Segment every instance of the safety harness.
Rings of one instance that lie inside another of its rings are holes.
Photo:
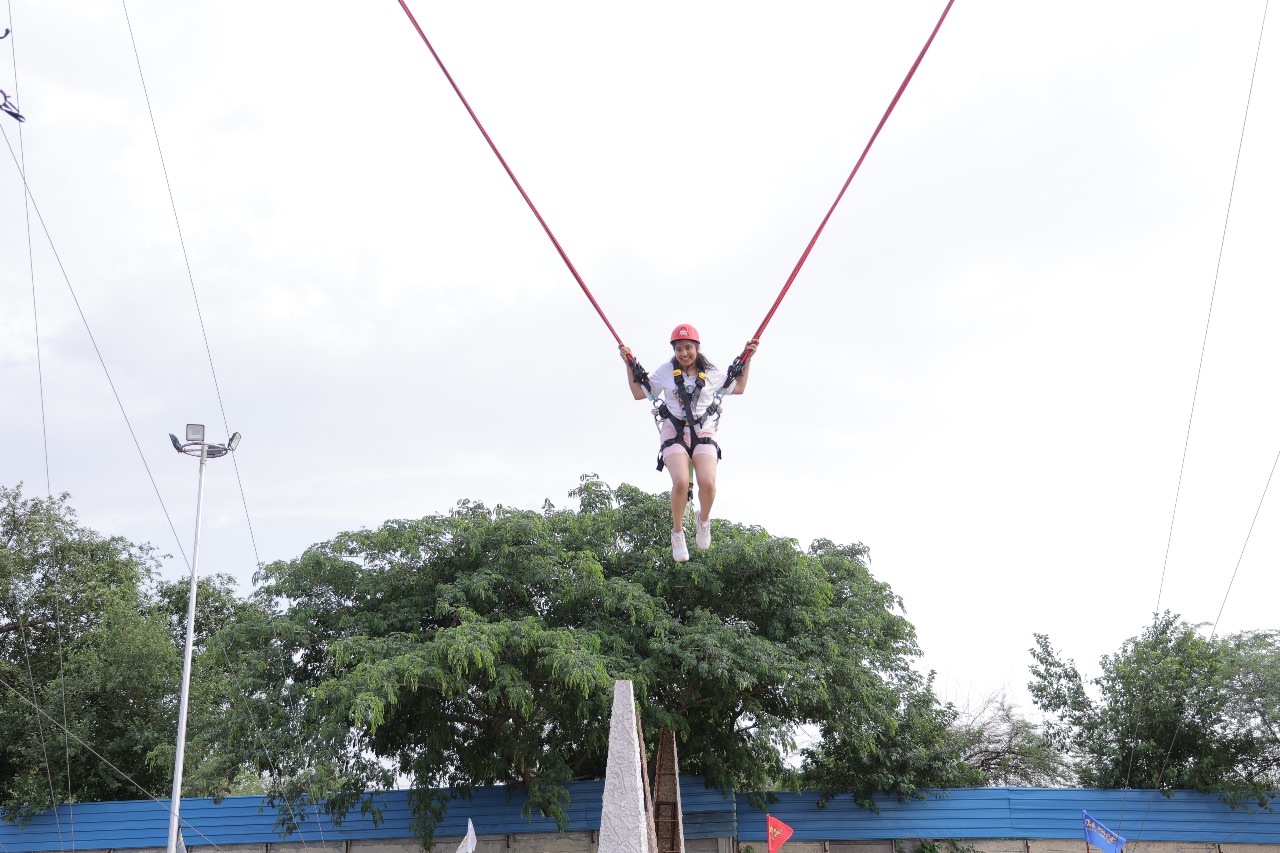
[[[713,400],[701,417],[692,417],[707,380],[706,372],[698,371],[691,391],[688,387],[683,372],[679,367],[673,368],[674,385],[686,417],[676,416],[669,408],[653,391],[646,373],[636,360],[630,362],[633,375],[637,383],[642,386],[654,407],[652,411],[656,424],[660,431],[664,420],[671,423],[675,432],[674,437],[664,440],[660,447],[656,470],[662,471],[665,466],[662,453],[666,448],[677,444],[683,448],[692,461],[694,448],[702,443],[715,447],[718,460],[722,458],[722,450],[714,438],[699,435],[698,431],[711,417],[718,424],[722,411],[721,404],[723,396],[743,373],[743,360],[739,356],[732,364],[721,387],[715,390]],[[685,440],[684,433],[687,428],[689,432],[689,440]]]
[[[673,425],[676,434],[661,444],[657,461],[657,471],[663,470],[665,464],[662,453],[667,447],[679,444],[692,460],[695,446],[707,444],[715,447],[718,460],[722,458],[721,448],[713,438],[699,435],[698,430],[702,428],[709,417],[714,416],[717,425],[720,417],[720,401],[723,391],[717,392],[716,398],[701,417],[694,418],[693,414],[707,379],[705,372],[698,371],[692,391],[687,388],[681,368],[673,368],[673,377],[677,394],[685,413],[685,418],[677,417],[665,403],[659,404],[654,418],[661,428],[661,420],[665,418]],[[683,438],[686,429],[690,432],[688,442]]]

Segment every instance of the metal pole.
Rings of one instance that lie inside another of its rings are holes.
[[[170,816],[167,847],[167,853],[177,853],[180,817],[181,795],[188,701],[196,608],[199,556],[201,515],[204,479],[208,446],[201,443],[195,528],[184,654],[175,755],[173,785],[170,804]]]

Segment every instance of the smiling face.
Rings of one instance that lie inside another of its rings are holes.
[[[696,361],[698,350],[698,345],[692,341],[677,341],[673,346],[676,360],[681,369],[687,373],[691,372]]]

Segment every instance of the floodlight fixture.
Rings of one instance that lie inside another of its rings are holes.
[[[238,446],[242,438],[240,432],[234,432],[226,442],[222,444],[206,441],[206,433],[205,426],[201,424],[186,424],[186,441],[182,442],[174,435],[170,433],[170,439],[175,450],[184,454],[200,458],[204,460],[222,457],[234,451]]]

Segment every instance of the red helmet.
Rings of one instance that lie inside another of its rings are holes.
[[[700,337],[696,328],[690,324],[682,324],[675,327],[671,334],[671,343],[674,344],[682,340],[695,342],[700,344]]]

